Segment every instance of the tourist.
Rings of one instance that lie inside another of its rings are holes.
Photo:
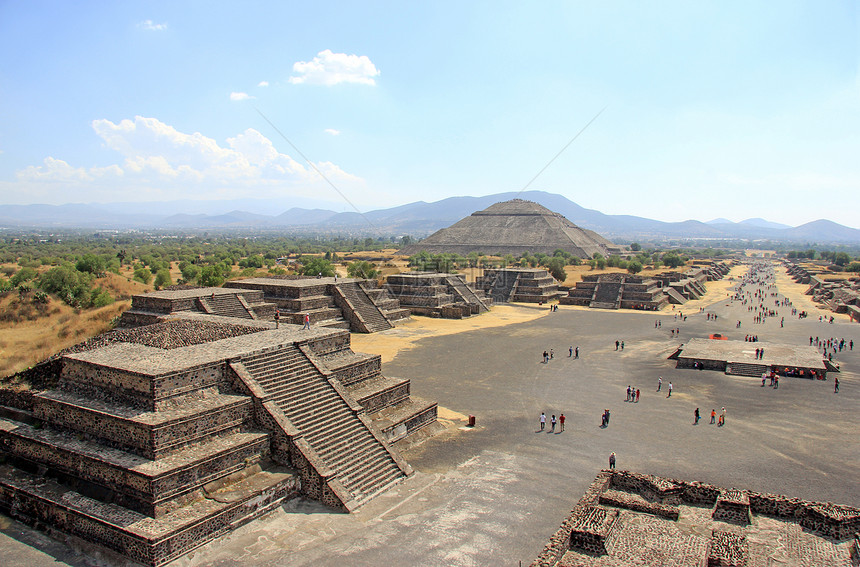
[[[698,425],[697,424],[700,418],[700,415],[699,408],[697,407],[694,412],[694,425]]]
[[[545,428],[546,421],[546,417],[544,412],[542,412],[540,416],[540,429],[542,432]]]
[[[551,427],[550,431],[551,433],[555,431],[555,427],[557,422],[557,418],[556,418],[555,414],[553,414],[550,421]]]
[[[637,388],[635,391],[635,402],[638,403],[639,401],[640,394],[640,390]]]
[[[619,348],[620,343],[619,340],[616,340],[615,343],[615,350],[617,351]]]
[[[626,401],[629,402],[631,398],[631,394],[632,390],[630,385],[628,385],[626,392],[627,396],[626,397]]]
[[[623,351],[624,349],[624,341],[621,341],[620,346],[620,350]]]
[[[661,391],[662,385],[662,377],[658,377],[658,386],[657,390],[658,392]]]
[[[550,353],[549,358],[552,359],[554,358],[554,350],[552,349],[550,349]]]
[[[726,408],[724,407],[721,408],[721,413],[719,419],[719,426],[725,426]]]
[[[565,429],[565,414],[561,413],[558,420],[559,422],[560,428],[560,432],[563,432]]]
[[[274,316],[274,318],[276,325],[276,329],[280,328],[279,327],[279,323],[280,317],[279,309],[276,309]]]
[[[668,391],[667,398],[670,397],[671,397],[673,389],[673,385],[671,381],[670,381],[668,385]]]
[[[549,355],[547,351],[545,351],[547,350],[543,351],[543,363],[547,363],[548,361]]]
[[[577,345],[574,350],[574,358],[578,359],[579,357],[579,348]]]
[[[571,345],[569,348],[569,357],[572,357],[573,355],[573,348]]]
[[[310,327],[310,321],[309,314],[306,313],[304,317],[304,322],[303,329],[309,329]]]
[[[616,456],[615,452],[612,452],[609,457],[609,465],[610,469],[614,470],[615,469],[616,461]]]
[[[715,423],[716,415],[715,409],[712,409],[711,413],[710,414],[710,424],[714,424]]]
[[[839,381],[838,377],[835,377],[834,380],[834,393],[838,393],[839,391]]]

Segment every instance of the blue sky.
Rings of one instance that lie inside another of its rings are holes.
[[[860,178],[860,3],[852,1],[595,2],[548,2],[0,2],[0,204],[269,198],[291,205],[349,209],[345,202],[259,113],[263,114],[361,211],[458,195],[479,195],[520,190],[602,109],[606,109],[528,188],[563,194],[578,204],[610,214],[630,214],[665,220],[759,217],[794,225],[824,217],[857,228]]]

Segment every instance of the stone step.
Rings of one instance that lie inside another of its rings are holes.
[[[0,507],[10,511],[11,516],[27,524],[44,526],[79,537],[117,552],[140,564],[159,567],[224,534],[230,530],[279,506],[287,499],[298,496],[300,483],[298,476],[287,469],[278,467],[261,470],[232,484],[225,485],[201,499],[156,520],[123,507],[95,500],[73,491],[51,479],[31,474],[6,464],[0,464]]]
[[[0,420],[0,441],[4,450],[16,457],[40,464],[65,475],[103,487],[125,496],[124,504],[150,515],[160,515],[170,499],[194,490],[205,484],[236,472],[261,459],[268,451],[268,436],[263,433],[248,433],[236,432],[212,438],[160,459],[152,460],[48,428],[38,429],[24,424]]]
[[[220,394],[208,396],[195,402],[175,409],[156,412],[142,412],[138,409],[84,397],[64,390],[54,390],[34,396],[34,416],[44,422],[95,437],[114,447],[133,452],[149,459],[156,459],[180,448],[228,430],[236,428],[249,421],[251,416],[251,399],[247,397]]]

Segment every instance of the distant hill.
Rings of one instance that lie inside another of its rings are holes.
[[[252,200],[245,208],[240,201],[223,201],[219,212],[217,201],[178,201],[170,203],[128,203],[45,205],[9,205],[0,207],[0,227],[196,230],[231,229],[271,229],[309,232],[383,234],[406,234],[423,237],[493,204],[518,197],[536,202],[563,215],[578,226],[592,230],[608,238],[621,240],[702,239],[759,239],[813,244],[860,244],[860,230],[848,227],[823,219],[795,227],[752,217],[736,224],[721,217],[704,223],[694,220],[666,222],[630,215],[608,215],[596,210],[584,208],[561,195],[537,191],[520,193],[511,192],[477,197],[452,197],[429,203],[422,201],[362,213],[334,211],[322,208],[306,208],[294,206],[276,215],[278,201]]]

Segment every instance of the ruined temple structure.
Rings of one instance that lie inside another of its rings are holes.
[[[348,330],[314,326],[307,330],[297,325],[260,320],[255,316],[269,311],[259,295],[209,292],[206,307],[226,310],[228,301],[237,311],[232,317],[198,311],[200,296],[178,293],[171,298],[156,293],[136,304],[169,312],[156,323],[112,331],[69,349],[24,373],[31,388],[22,392],[3,391],[0,415],[0,508],[18,520],[77,537],[145,565],[162,565],[302,494],[338,510],[352,511],[413,472],[396,449],[436,431],[436,404],[411,396],[409,379],[382,376],[380,356],[352,352]],[[141,310],[135,316],[141,324],[146,317]]]
[[[513,302],[542,303],[557,299],[564,293],[559,291],[556,280],[545,269],[515,268],[501,268],[499,269],[485,269],[483,275],[476,278],[476,287],[481,290],[495,302]]]
[[[492,298],[487,297],[483,290],[476,290],[466,283],[464,276],[456,274],[425,272],[411,272],[388,276],[384,288],[400,302],[400,306],[409,310],[414,315],[459,319],[488,311],[493,302]]]
[[[854,565],[852,559],[860,550],[860,509],[831,503],[806,501],[775,494],[720,487],[696,481],[684,481],[619,470],[602,470],[533,563],[531,567],[595,567],[611,565],[618,567],[650,566],[658,567],[748,567],[773,564],[823,566]]]
[[[596,252],[605,256],[622,253],[622,249],[593,231],[578,227],[563,216],[533,202],[519,199],[494,204],[483,211],[478,211],[448,227],[440,230],[418,243],[403,248],[400,253],[406,255],[412,255],[422,251],[433,253],[454,253],[465,256],[472,252],[491,254],[511,254],[518,257],[526,252],[552,255],[558,248],[581,258],[592,258]]]
[[[275,311],[279,310],[280,322],[302,325],[306,314],[309,318],[311,325],[329,328],[349,329],[355,332],[370,333],[392,328],[399,321],[410,316],[409,310],[400,307],[399,302],[373,280],[346,278],[313,278],[288,276],[243,279],[230,281],[222,288],[191,288],[163,290],[133,297],[131,309],[123,313],[120,326],[133,326],[166,320],[178,314],[196,313],[245,319],[272,321]]]
[[[568,295],[560,298],[560,304],[586,306],[591,308],[620,309],[659,310],[670,302],[670,298],[664,291],[660,281],[649,278],[618,273],[608,274],[591,274],[583,275],[581,281],[577,282],[575,287],[569,290]]]
[[[254,289],[262,292],[265,301],[275,304],[280,310],[281,319],[301,325],[305,315],[309,316],[311,325],[349,329],[355,332],[370,333],[390,329],[399,321],[409,317],[410,311],[402,308],[396,298],[391,297],[386,289],[379,287],[377,281],[372,279],[340,278],[328,278],[265,277],[236,280],[225,283],[225,289]]]
[[[694,338],[682,345],[669,358],[677,360],[676,367],[715,370],[731,375],[759,377],[772,371],[782,376],[825,379],[827,371],[839,371],[836,367],[821,355],[817,348],[810,346],[762,342],[751,343],[739,340],[717,340],[702,338]],[[764,353],[760,359],[755,356],[756,349],[763,349]]]
[[[810,285],[805,293],[823,308],[830,310],[836,313],[847,313],[852,321],[860,322],[860,277],[842,278],[828,277],[824,267],[817,271],[809,266],[802,266],[795,262],[785,261],[787,273],[795,282]]]

